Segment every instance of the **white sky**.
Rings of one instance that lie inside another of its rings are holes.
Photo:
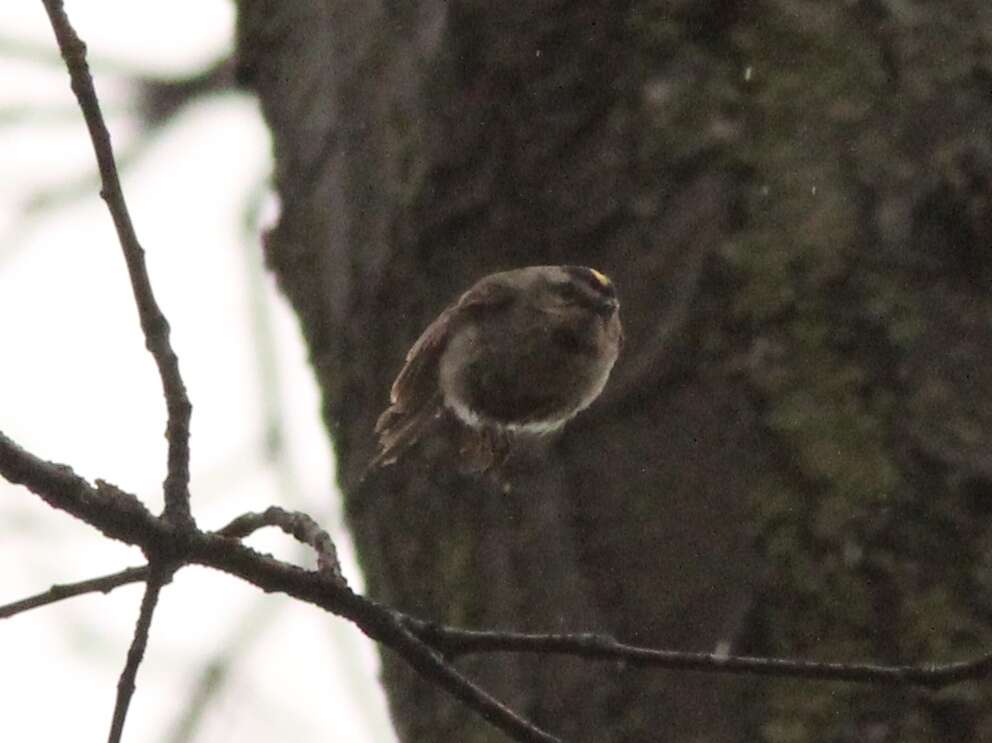
[[[92,152],[40,1],[0,2],[0,429],[37,455],[69,464],[89,479],[101,477],[139,494],[156,511],[165,470],[164,407],[155,368],[143,345],[119,246],[95,182]],[[186,110],[123,174],[125,193],[194,406],[192,429],[194,511],[203,526],[217,527],[241,512],[278,504],[312,513],[332,532],[352,577],[355,572],[333,485],[332,460],[318,416],[318,398],[295,321],[261,265],[257,226],[247,238],[243,228],[248,201],[263,191],[270,168],[268,136],[250,97],[232,93]],[[372,646],[353,626],[278,596],[264,596],[224,575],[187,568],[163,594],[125,731],[125,741],[167,741],[207,663],[231,647],[240,647],[228,681],[209,708],[194,741],[344,741],[386,743],[392,739],[375,676]],[[111,594],[80,597],[0,622],[0,691],[5,739],[21,741],[98,740],[106,738],[118,675],[129,643],[142,589],[132,586]],[[134,130],[113,64],[163,76],[194,72],[230,48],[234,16],[229,0],[165,3],[142,0],[66,1],[68,15],[86,44],[118,154],[125,152]],[[50,509],[22,489],[0,482],[0,604],[46,589],[54,582],[70,582],[141,563],[141,555]],[[274,401],[286,426],[286,456],[275,464],[263,457],[266,401]],[[251,540],[260,549],[310,564],[284,536],[266,533]],[[80,188],[46,209],[30,208],[37,197],[76,182]]]

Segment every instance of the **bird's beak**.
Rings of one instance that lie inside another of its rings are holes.
[[[595,310],[598,315],[605,319],[610,319],[618,309],[619,305],[618,301],[614,298],[605,298],[598,303]]]

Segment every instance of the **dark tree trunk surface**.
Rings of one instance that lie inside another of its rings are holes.
[[[640,644],[704,651],[730,639],[738,649],[839,660],[919,661],[958,658],[992,646],[992,454],[992,332],[992,6],[985,0],[692,2],[376,2],[240,0],[239,47],[242,77],[258,94],[272,133],[282,217],[266,241],[268,262],[299,316],[324,397],[324,416],[335,444],[351,522],[371,596],[421,616],[462,625],[537,630],[600,630]],[[374,448],[372,428],[407,347],[442,307],[482,274],[519,265],[562,262],[591,264],[613,276],[620,290],[628,344],[606,395],[554,445],[515,470],[508,493],[437,467],[399,466],[359,493],[356,485]],[[500,656],[459,662],[491,692],[568,741],[992,741],[988,684],[938,694],[637,671],[558,659]],[[502,736],[386,655],[383,675],[403,741],[503,741]]]

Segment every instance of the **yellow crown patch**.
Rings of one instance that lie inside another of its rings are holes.
[[[605,275],[595,269],[589,269],[598,282],[604,287],[610,287],[611,283],[610,279]]]

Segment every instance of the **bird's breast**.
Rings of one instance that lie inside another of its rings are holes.
[[[474,428],[492,425],[534,433],[547,433],[559,428],[576,413],[589,405],[600,393],[605,385],[616,357],[616,343],[607,336],[605,324],[598,319],[595,326],[583,328],[554,323],[532,327],[531,332],[510,336],[500,332],[487,333],[485,328],[473,327],[464,329],[453,336],[440,360],[439,380],[446,406],[464,423]]]

